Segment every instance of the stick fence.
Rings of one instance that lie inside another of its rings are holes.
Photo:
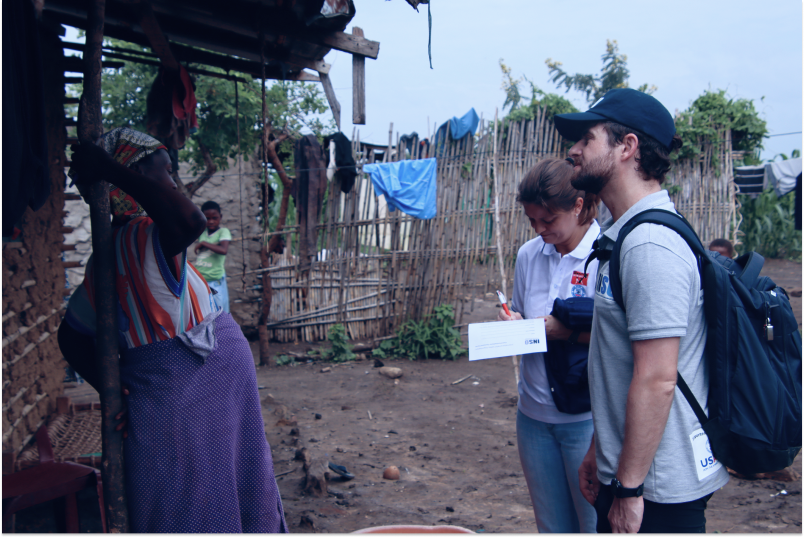
[[[273,297],[269,327],[273,341],[288,342],[325,340],[329,328],[336,323],[344,324],[351,339],[379,339],[393,333],[407,319],[421,319],[442,304],[454,304],[457,325],[462,323],[465,308],[480,290],[469,283],[484,282],[482,293],[511,287],[516,254],[520,246],[535,236],[515,199],[519,181],[534,164],[547,157],[566,158],[567,147],[546,114],[540,110],[534,120],[498,125],[496,156],[494,145],[494,123],[481,121],[477,135],[429,148],[429,155],[437,158],[437,217],[422,221],[401,212],[389,212],[384,198],[376,195],[369,176],[360,170],[351,192],[343,195],[338,184],[331,182],[321,220],[316,229],[318,252],[311,260],[300,260],[290,247],[271,266]],[[680,186],[680,191],[671,195],[679,211],[689,219],[705,244],[718,236],[736,240],[736,191],[731,174],[731,153],[725,148],[717,156],[709,146],[701,157],[693,162],[676,162],[664,185]],[[382,159],[386,162],[418,157],[418,140],[413,140],[411,156],[397,138],[395,146],[392,131]],[[376,153],[372,150],[362,151],[358,133],[352,145],[357,163],[375,163]],[[494,176],[498,181],[500,250],[495,237]],[[297,244],[298,228],[287,231],[287,245]]]

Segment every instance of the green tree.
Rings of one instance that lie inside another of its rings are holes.
[[[262,108],[261,81],[240,73],[231,73],[247,80],[238,83],[236,100],[235,82],[215,77],[192,74],[198,106],[196,112],[199,124],[199,130],[189,137],[185,146],[179,153],[179,161],[188,163],[196,179],[190,193],[200,187],[200,177],[205,181],[218,170],[226,170],[229,165],[228,159],[236,157],[238,151],[246,158],[254,152],[261,139]],[[159,70],[157,66],[127,61],[120,69],[105,69],[102,76],[103,122],[106,130],[125,125],[146,133],[146,98]],[[302,130],[309,130],[321,137],[326,133],[334,131],[334,122],[322,120],[321,116],[328,108],[322,93],[316,85],[310,83],[288,82],[275,82],[266,88],[266,118],[270,131],[285,131],[297,136]],[[147,48],[116,39],[106,39],[104,45],[148,52]],[[73,84],[69,89],[71,95],[80,96],[82,89],[81,84]],[[188,67],[202,67],[206,70],[226,73],[221,69],[189,63]],[[238,147],[238,111],[240,142]]]
[[[727,99],[725,90],[711,91],[707,90],[693,102],[689,108],[678,115],[675,120],[677,134],[684,140],[684,145],[676,155],[676,159],[685,159],[696,158],[703,152],[706,145],[711,144],[717,151],[725,142],[722,132],[723,129],[731,129],[732,150],[745,152],[742,161],[737,161],[734,165],[748,165],[760,163],[759,153],[762,148],[762,140],[767,134],[766,122],[760,118],[752,99]]]
[[[509,112],[505,119],[511,121],[531,120],[535,118],[537,108],[543,108],[551,119],[556,114],[578,112],[577,108],[566,98],[557,94],[544,92],[525,76],[515,79],[511,75],[512,70],[500,58],[500,66],[503,77],[502,88],[506,96],[503,106],[503,110],[509,107]],[[530,86],[531,96],[529,101],[524,103],[520,87],[525,81]]]
[[[588,103],[591,104],[595,102],[610,90],[620,88],[627,88],[630,74],[627,65],[627,56],[619,53],[617,40],[607,40],[606,51],[602,56],[603,64],[600,75],[584,74],[577,73],[570,76],[562,67],[563,63],[547,58],[546,63],[550,72],[551,79],[559,88],[563,86],[566,88],[565,93],[573,89],[585,94]],[[656,86],[644,84],[636,88],[640,91],[651,94],[657,90]]]

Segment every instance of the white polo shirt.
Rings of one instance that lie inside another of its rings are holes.
[[[520,313],[526,320],[551,314],[555,299],[559,297],[563,299],[576,296],[585,297],[594,297],[598,263],[596,259],[589,265],[588,276],[584,279],[584,265],[600,232],[598,221],[593,221],[580,243],[573,251],[564,256],[557,252],[554,245],[545,243],[541,236],[529,241],[519,249],[516,262],[513,294],[511,302],[512,310]],[[531,353],[521,357],[518,407],[521,412],[532,419],[554,424],[592,420],[591,412],[576,414],[561,413],[556,407],[550,389],[542,353]]]

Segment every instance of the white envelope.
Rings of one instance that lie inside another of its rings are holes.
[[[468,324],[469,356],[470,361],[519,355],[547,351],[545,324],[543,317],[534,319]]]

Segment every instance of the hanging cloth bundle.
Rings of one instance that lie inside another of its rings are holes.
[[[170,149],[176,151],[184,147],[187,138],[198,130],[198,123],[195,110],[197,105],[193,82],[185,68],[181,65],[178,71],[160,67],[159,72],[148,94],[146,103],[147,129],[150,134],[164,143]]]

